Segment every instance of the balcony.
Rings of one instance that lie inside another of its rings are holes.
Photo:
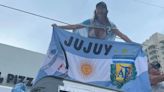
[[[163,44],[164,46],[164,40],[162,40],[161,39],[160,44]]]
[[[153,55],[155,56],[150,57],[150,60],[154,60],[152,61],[157,60],[158,60],[158,59],[157,55]]]
[[[157,50],[153,50],[148,53],[151,55],[157,54]]]
[[[163,50],[164,50],[164,46],[161,46],[160,49]]]
[[[148,50],[151,50],[156,49],[156,46],[154,45],[150,45],[148,48]]]

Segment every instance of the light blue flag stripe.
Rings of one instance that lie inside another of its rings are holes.
[[[49,76],[45,70],[52,66],[54,62],[56,62],[57,59],[55,58],[59,58],[59,57],[64,59],[66,64],[68,67],[69,69],[69,63],[67,60],[67,56],[65,52],[67,52],[83,57],[87,58],[102,59],[113,59],[113,64],[122,63],[131,64],[135,64],[134,62],[137,57],[145,57],[145,55],[143,51],[142,52],[142,47],[140,44],[134,43],[125,43],[119,42],[109,41],[94,39],[86,38],[78,36],[80,35],[73,34],[62,29],[58,28],[54,28],[52,37],[50,45],[47,54],[47,58],[49,58],[44,61],[46,62],[50,62],[45,65],[41,67],[41,70],[40,68],[37,78],[36,76],[36,81],[46,76]],[[121,87],[118,89],[121,89],[126,92],[151,92],[151,88],[148,73],[148,71],[145,71],[145,72],[136,77],[134,80],[131,80],[126,83]],[[112,81],[94,81],[88,83],[97,85],[112,88],[117,89],[119,88],[115,85],[114,85]],[[62,73],[61,73],[57,71],[50,76],[61,76],[62,78]],[[114,61],[118,59],[126,59],[124,60],[126,61]],[[69,79],[74,80],[74,78],[69,78],[69,76],[65,77],[65,78]],[[125,60],[130,60],[132,61],[130,62]],[[148,61],[143,61],[146,62]]]

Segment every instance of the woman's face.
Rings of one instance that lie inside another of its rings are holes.
[[[99,6],[101,7],[97,7],[96,10],[96,14],[99,18],[104,17],[108,16],[107,15],[107,9],[103,7]]]
[[[152,75],[160,75],[160,70],[158,69],[156,69],[151,65],[149,63],[148,67],[149,65],[148,69],[149,67],[149,73]]]

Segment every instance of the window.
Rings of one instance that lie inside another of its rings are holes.
[[[154,60],[158,59],[157,56],[158,55],[155,55],[151,57],[150,60]]]
[[[164,52],[161,53],[164,55]]]
[[[152,61],[155,62],[159,62],[156,60]]]
[[[163,44],[164,44],[164,40],[161,40],[160,43]]]
[[[147,48],[145,51],[146,52],[148,52]]]
[[[161,46],[161,50],[164,50],[164,46]]]
[[[150,50],[155,49],[157,47],[154,45],[152,45],[147,48]]]
[[[157,50],[152,50],[154,51],[149,52],[150,55],[157,54]]]

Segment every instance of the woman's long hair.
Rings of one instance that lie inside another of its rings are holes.
[[[94,12],[93,22],[94,22],[98,21],[98,17],[96,13],[96,9]],[[107,16],[107,13],[109,12],[106,12],[105,19],[107,22],[107,24],[111,25]],[[105,10],[109,11],[107,9]]]

